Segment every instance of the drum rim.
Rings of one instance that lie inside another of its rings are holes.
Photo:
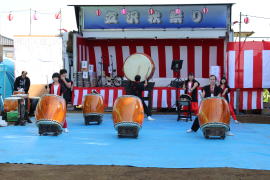
[[[104,97],[100,94],[93,93],[89,93],[89,94],[84,95],[84,97],[94,95],[99,96],[103,98]]]
[[[190,95],[186,94],[182,94],[178,97],[181,99],[181,96],[188,96],[189,97],[189,101],[193,100],[192,99],[192,97]]]
[[[211,97],[203,98],[202,101],[210,99],[222,99],[226,101],[227,102],[225,98],[223,97],[217,96],[213,96],[215,97]]]
[[[117,99],[123,98],[126,97],[133,97],[140,100],[141,99],[137,96],[133,95],[121,95],[123,96],[119,96]]]
[[[152,70],[147,79],[148,80],[152,78],[154,74],[155,70],[155,65],[153,59],[148,54],[142,53],[134,53],[132,54],[126,58],[123,65],[123,69],[122,69],[124,73],[124,75],[128,80],[132,81],[134,80],[129,79],[126,75],[124,70],[124,66],[128,58],[132,56],[132,55],[139,54],[146,56],[150,61],[153,66]]]
[[[222,126],[226,128],[226,131],[229,131],[230,129],[230,125],[226,123],[220,122],[212,122],[210,123],[206,123],[204,124],[200,127],[202,130],[207,127],[214,127],[218,125],[218,126]]]
[[[14,100],[22,99],[24,98],[16,96],[10,96],[12,97],[8,97],[3,100],[13,100],[16,99]]]

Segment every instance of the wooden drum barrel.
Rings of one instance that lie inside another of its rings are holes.
[[[104,104],[102,96],[100,94],[92,93],[84,96],[83,107],[83,113],[85,121],[85,125],[88,125],[92,123],[93,122],[97,122],[95,123],[100,124],[102,121],[102,119],[104,111]]]
[[[115,129],[118,131],[118,137],[134,137],[136,138],[141,127],[144,119],[144,111],[143,106],[141,101],[138,97],[130,95],[126,95],[124,96],[118,97],[115,102],[113,108],[113,120]]]
[[[227,102],[224,98],[220,97],[210,97],[205,99],[204,98],[200,105],[198,115],[200,126],[203,132],[205,137],[208,138],[212,136],[218,136],[224,139],[225,137],[226,132],[229,131],[230,127],[229,125],[230,123],[230,113],[229,106]]]
[[[47,94],[42,96],[36,108],[35,116],[36,118],[36,123],[39,129],[39,134],[42,135],[46,135],[49,133],[53,133],[53,135],[57,135],[61,133],[62,133],[62,128],[64,123],[66,119],[66,104],[65,99],[59,96],[50,94]]]

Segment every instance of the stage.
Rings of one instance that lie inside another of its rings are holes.
[[[0,153],[1,151],[0,163],[27,163],[57,165],[124,165],[140,167],[182,168],[230,167],[237,168],[253,169],[270,170],[270,146],[269,137],[270,125],[266,124],[253,124],[243,123],[239,124],[231,123],[231,128],[235,136],[227,136],[225,140],[213,139],[209,140],[205,139],[200,131],[197,133],[186,133],[186,130],[191,126],[191,122],[176,122],[177,115],[153,115],[156,121],[145,121],[137,139],[119,139],[116,132],[113,127],[112,118],[111,114],[105,114],[103,123],[99,126],[85,126],[82,114],[78,113],[68,113],[67,118],[70,133],[64,133],[57,137],[51,136],[39,136],[37,129],[34,123],[26,126],[14,126],[2,127],[0,131]]]

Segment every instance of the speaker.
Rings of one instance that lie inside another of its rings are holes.
[[[175,72],[179,72],[182,68],[183,60],[173,60],[171,66],[171,70],[173,70]]]

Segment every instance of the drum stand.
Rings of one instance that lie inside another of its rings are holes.
[[[102,83],[103,79],[102,81],[103,75],[103,67],[102,58],[101,56],[101,61],[99,62],[100,66],[100,75],[97,81],[97,85],[100,87],[104,86],[103,85],[103,81]]]
[[[98,114],[89,114],[84,116],[85,121],[85,125],[94,125],[94,124],[98,125],[102,123],[102,120],[103,116]]]

